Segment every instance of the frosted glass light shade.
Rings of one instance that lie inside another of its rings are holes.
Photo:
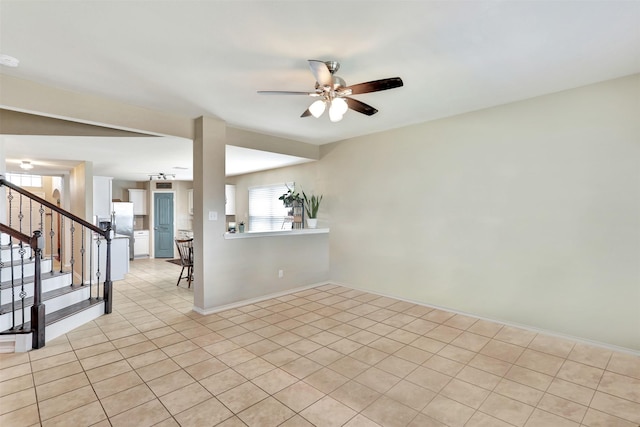
[[[346,101],[342,98],[336,98],[332,100],[331,109],[335,109],[337,114],[343,115],[347,112],[348,108],[348,105]]]
[[[338,110],[337,112],[337,109],[331,108],[329,110],[329,117],[331,122],[338,122],[342,120],[343,116],[343,114],[340,114]]]
[[[323,113],[325,111],[326,105],[324,100],[315,100],[317,101],[313,102],[309,108],[309,112],[316,118],[320,117]]]

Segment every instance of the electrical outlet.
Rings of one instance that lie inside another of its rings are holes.
[[[278,269],[278,276],[279,278],[283,278],[284,274],[284,272],[281,268],[279,271]]]

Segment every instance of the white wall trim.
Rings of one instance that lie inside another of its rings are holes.
[[[253,304],[270,299],[276,298],[295,293],[332,283],[328,281],[304,286],[298,287],[284,291],[269,294],[228,304],[207,309],[204,309],[194,306],[193,311],[203,315],[208,315],[228,310],[247,305]]]

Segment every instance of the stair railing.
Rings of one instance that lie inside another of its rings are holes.
[[[71,272],[71,286],[76,285],[75,280],[79,281],[79,286],[89,286],[89,299],[100,299],[100,280],[104,272],[104,278],[102,295],[105,305],[105,314],[112,313],[111,250],[111,227],[104,230],[36,195],[8,181],[0,174],[0,187],[7,187],[8,225],[0,223],[0,231],[10,236],[10,248],[17,247],[20,260],[14,260],[14,250],[10,249],[11,263],[0,261],[0,278],[3,270],[9,270],[12,299],[10,303],[4,303],[0,292],[0,310],[5,311],[11,310],[13,322],[11,328],[0,333],[7,334],[33,333],[32,348],[42,348],[45,343],[45,307],[42,301],[42,280],[41,261],[47,259],[46,248],[49,252],[50,271],[44,273],[53,276],[58,266],[59,273],[63,273],[66,263]],[[35,262],[34,291],[30,327],[26,326],[24,307],[28,299],[23,275],[15,273],[16,267],[24,272],[26,245],[31,246],[32,250],[30,257]],[[106,241],[106,254],[103,273],[101,271],[101,245]],[[19,301],[14,298],[16,289],[19,289]],[[95,240],[96,254],[94,254],[93,240]],[[95,297],[93,290],[95,276]],[[48,234],[49,240],[45,239]]]
[[[9,268],[11,268],[11,288],[12,292],[11,301],[11,319],[12,325],[9,330],[0,332],[0,334],[24,334],[33,333],[32,348],[40,348],[44,346],[45,338],[44,332],[45,328],[45,307],[41,300],[42,296],[41,287],[41,249],[39,245],[41,234],[39,230],[34,231],[32,238],[1,223],[0,224],[0,232],[4,233],[10,236],[10,242],[9,247],[10,259]],[[34,262],[34,291],[33,302],[31,308],[31,316],[30,327],[26,327],[25,314],[25,298],[27,294],[24,287],[25,283],[23,273],[18,279],[20,283],[20,307],[16,308],[15,289],[15,279],[14,269],[16,265],[20,267],[21,272],[24,273],[25,255],[26,254],[25,243],[29,245]],[[18,253],[19,259],[15,261],[13,239],[17,240]],[[0,269],[5,267],[5,262],[0,260]],[[15,312],[20,312],[20,315]]]

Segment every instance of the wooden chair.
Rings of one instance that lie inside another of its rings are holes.
[[[182,268],[177,284],[177,287],[181,280],[186,278],[188,282],[188,287],[190,288],[193,277],[193,239],[191,238],[189,239],[175,239],[175,241],[179,254],[181,262]],[[187,269],[186,275],[183,275],[185,268]]]

